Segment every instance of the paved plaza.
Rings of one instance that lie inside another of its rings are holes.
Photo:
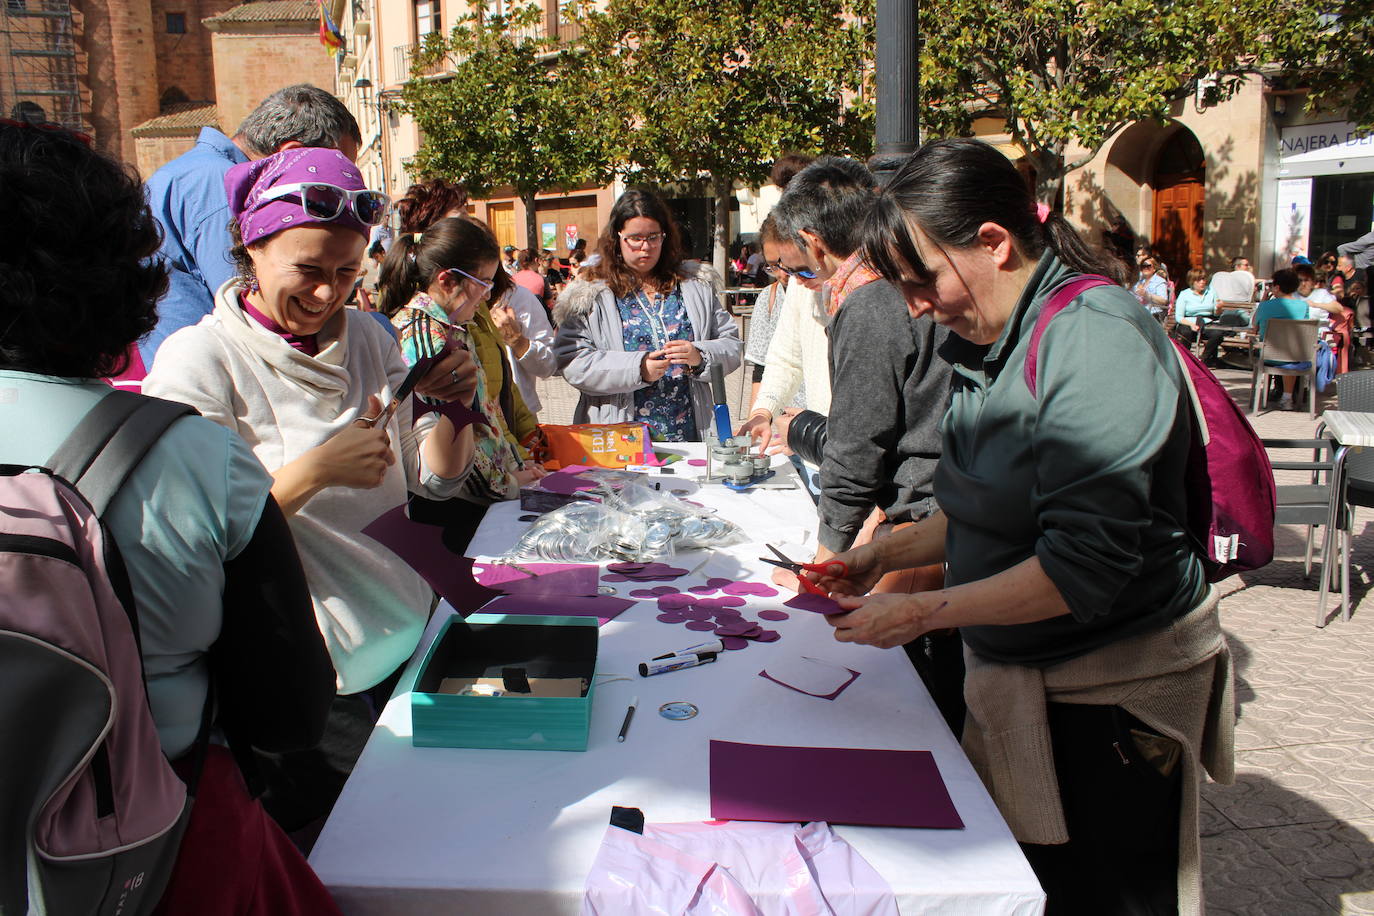
[[[1374,569],[1374,511],[1357,510],[1352,572],[1352,620],[1333,619],[1323,630],[1314,626],[1319,580],[1303,578],[1303,530],[1291,526],[1278,532],[1276,560],[1263,570],[1223,581],[1222,619],[1235,660],[1238,706],[1236,780],[1234,786],[1204,785],[1202,825],[1208,912],[1216,916],[1325,916],[1329,914],[1374,914],[1374,605],[1362,608]],[[1310,438],[1316,425],[1307,412],[1271,410],[1251,419],[1262,437]],[[569,423],[577,393],[559,378],[541,382],[542,420]],[[1239,400],[1249,398],[1249,373],[1222,369],[1218,374]],[[738,371],[727,380],[732,409],[737,418],[748,399]],[[1319,406],[1334,406],[1334,394],[1319,400]],[[1286,472],[1300,483],[1300,472]]]

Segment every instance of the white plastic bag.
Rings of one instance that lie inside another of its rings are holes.
[[[805,825],[733,821],[646,825],[642,836],[610,825],[587,880],[582,916],[627,916],[631,914],[662,914],[666,916],[897,916],[898,910],[890,886],[853,848],[821,821]]]

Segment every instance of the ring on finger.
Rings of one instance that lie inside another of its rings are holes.
[[[461,380],[456,370],[451,370],[450,375],[453,383],[457,384],[461,384]]]

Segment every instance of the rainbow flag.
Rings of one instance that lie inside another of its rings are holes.
[[[320,12],[319,39],[322,45],[326,47],[328,55],[332,58],[344,48],[345,40],[341,32],[330,16],[325,4],[325,0],[319,0]]]

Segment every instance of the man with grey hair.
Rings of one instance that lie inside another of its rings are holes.
[[[138,346],[143,366],[150,368],[160,343],[180,328],[195,324],[212,311],[215,291],[236,274],[230,255],[229,212],[223,176],[233,165],[266,157],[282,150],[307,146],[336,148],[351,160],[355,159],[362,139],[356,121],[340,101],[328,92],[313,85],[297,84],[274,92],[245,118],[232,139],[213,127],[203,127],[193,148],[157,170],[145,183],[149,206],[164,232],[159,254],[169,270],[169,287],[158,305],[158,325]],[[142,378],[139,372],[122,378]]]

